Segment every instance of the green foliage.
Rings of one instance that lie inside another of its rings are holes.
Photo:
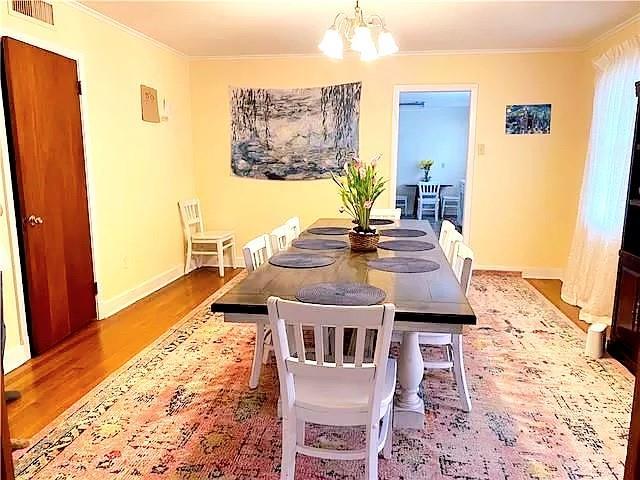
[[[430,170],[434,163],[433,160],[427,159],[417,162],[420,169],[425,170]]]
[[[357,223],[359,231],[365,232],[373,232],[369,225],[371,208],[376,200],[385,189],[386,180],[382,179],[378,174],[376,166],[380,156],[376,156],[369,163],[356,159],[353,162],[345,163],[345,176],[338,178],[332,172],[332,178],[339,188],[339,193],[343,206],[341,211],[347,211]]]

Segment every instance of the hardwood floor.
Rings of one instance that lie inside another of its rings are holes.
[[[560,293],[562,284],[560,280],[544,279],[546,280],[536,279],[525,279],[541,293],[574,323],[581,329],[586,332],[589,326],[589,324],[579,319],[580,308],[566,303],[561,298]]]
[[[226,269],[224,278],[219,277],[216,269],[199,269],[178,280],[107,319],[94,322],[42,355],[32,359],[5,377],[5,389],[21,391],[22,398],[8,405],[9,424],[12,438],[28,438],[38,432],[99,383],[160,336],[194,308],[236,275],[241,269]]]

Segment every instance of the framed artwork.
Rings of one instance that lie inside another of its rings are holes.
[[[153,88],[144,85],[140,85],[141,95],[141,102],[142,120],[145,121],[155,123],[160,123],[160,118],[158,104],[157,90]]]
[[[231,124],[231,167],[234,175],[245,177],[278,180],[302,180],[328,178],[332,172],[341,173],[345,163],[358,155],[359,143],[359,126],[361,82],[314,88],[280,89],[233,88],[230,92]]]
[[[507,105],[506,110],[505,132],[509,135],[532,134],[549,134],[551,123],[551,104],[533,104],[531,105]]]

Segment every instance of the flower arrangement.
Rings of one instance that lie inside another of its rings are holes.
[[[368,163],[357,158],[350,162],[345,163],[344,169],[345,175],[339,178],[332,173],[333,181],[338,185],[340,197],[342,202],[341,212],[346,212],[350,214],[357,225],[354,230],[361,234],[374,234],[376,230],[369,227],[371,209],[374,203],[384,190],[386,181],[379,176],[376,167],[381,155],[377,155]]]
[[[431,180],[430,171],[434,163],[433,160],[427,159],[418,162],[418,165],[420,169],[424,171],[424,180],[425,182],[429,182]]]

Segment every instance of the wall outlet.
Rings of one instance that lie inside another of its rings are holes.
[[[485,155],[485,144],[478,144],[477,149],[478,151],[478,155]]]

